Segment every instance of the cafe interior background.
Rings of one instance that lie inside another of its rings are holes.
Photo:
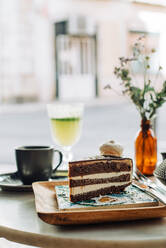
[[[14,148],[19,145],[34,144],[41,142],[51,143],[50,131],[42,130],[42,122],[46,123],[46,113],[42,112],[47,102],[60,102],[81,101],[92,108],[91,115],[93,116],[93,106],[106,106],[106,111],[120,105],[131,104],[120,92],[119,84],[113,73],[115,65],[117,65],[119,56],[129,56],[131,52],[131,46],[140,35],[145,35],[145,44],[147,51],[154,47],[159,51],[152,57],[151,66],[151,76],[155,75],[156,65],[160,62],[163,68],[162,72],[157,82],[158,87],[166,75],[166,31],[165,27],[166,19],[166,0],[41,0],[0,0],[0,117],[1,121],[0,140],[1,147],[0,158],[0,163],[14,163]],[[165,125],[164,111],[165,107],[158,111],[158,127],[159,153],[164,149],[166,136],[164,131],[160,132],[160,127]],[[134,149],[134,136],[138,130],[140,122],[136,120],[133,131],[133,140],[125,146]],[[94,153],[99,143],[106,140],[100,138],[104,131],[95,136],[96,145],[91,148]],[[107,132],[104,138],[111,139],[111,116],[110,123],[107,123]],[[123,121],[119,120],[117,133],[125,133]],[[114,90],[105,90],[104,87],[109,83],[114,84]],[[134,69],[136,73],[138,82],[141,76],[137,65]],[[31,136],[31,140],[23,137],[27,133]],[[33,113],[41,111],[41,116]],[[93,131],[93,123],[90,124],[91,131]],[[122,119],[128,118],[123,114]],[[96,119],[101,117],[95,114]],[[116,112],[119,116],[123,113]],[[110,126],[110,134],[107,133]],[[91,117],[91,122],[95,121]]]

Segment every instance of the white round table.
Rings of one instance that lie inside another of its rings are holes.
[[[162,248],[166,248],[166,218],[148,220],[144,220],[125,222],[114,223],[72,226],[55,226],[47,224],[40,219],[36,213],[35,208],[34,196],[33,192],[9,192],[0,190],[0,236],[12,241],[19,243],[41,247],[54,248],[56,247],[61,248],[71,247],[82,248],[88,247],[89,248],[113,248],[111,247],[122,248],[152,247]]]

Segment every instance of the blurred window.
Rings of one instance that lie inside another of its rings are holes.
[[[32,97],[34,93],[34,72],[33,49],[33,0],[19,0],[15,1],[5,0],[1,0],[0,3],[0,90],[0,102],[12,100],[18,101],[24,98]]]

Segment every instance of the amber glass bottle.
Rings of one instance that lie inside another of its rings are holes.
[[[145,175],[153,175],[153,172],[155,168],[157,161],[157,141],[156,137],[155,137],[152,129],[151,128],[150,121],[145,119],[144,118],[141,122],[141,129],[139,132],[135,142],[135,155],[136,165],[139,170]]]

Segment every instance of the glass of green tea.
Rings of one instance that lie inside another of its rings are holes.
[[[79,104],[49,104],[47,105],[48,115],[50,120],[50,124],[53,141],[63,149],[63,162],[61,166],[61,170],[63,170],[67,171],[68,169],[68,162],[72,160],[72,155],[71,148],[76,144],[80,137],[81,133],[82,121],[84,107],[81,103]]]

